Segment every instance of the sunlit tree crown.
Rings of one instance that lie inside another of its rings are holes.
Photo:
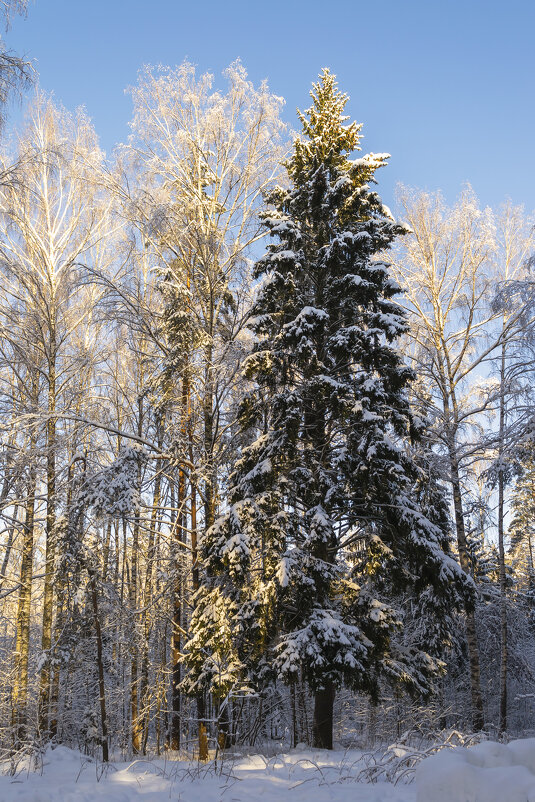
[[[297,138],[294,144],[294,153],[288,165],[288,170],[293,180],[298,180],[300,176],[321,163],[340,168],[344,163],[346,154],[359,149],[360,131],[363,125],[353,122],[347,126],[343,124],[350,118],[343,113],[349,96],[339,91],[336,77],[325,67],[310,92],[313,105],[304,112],[298,110],[297,114],[302,126],[303,133],[306,138]]]

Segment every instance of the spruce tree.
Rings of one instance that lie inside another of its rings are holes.
[[[516,563],[516,573],[524,587],[532,604],[535,597],[535,561],[534,557],[535,547],[535,435],[532,424],[525,438],[518,446],[514,455],[516,463],[515,468],[517,475],[511,498],[511,508],[512,518],[509,529],[510,543],[510,554]]]
[[[394,299],[400,291],[381,256],[403,230],[370,187],[376,170],[387,162],[387,154],[350,158],[359,145],[361,127],[343,115],[348,98],[338,90],[334,76],[326,69],[313,87],[311,108],[299,115],[303,130],[287,163],[290,188],[273,191],[264,223],[274,241],[256,267],[256,277],[262,280],[250,325],[258,340],[244,367],[255,388],[241,405],[242,428],[258,433],[242,454],[231,477],[228,509],[208,532],[203,545],[208,574],[193,621],[188,661],[190,672],[186,683],[191,693],[199,683],[222,696],[238,689],[258,688],[277,677],[291,684],[302,676],[315,695],[314,746],[332,748],[334,690],[342,684],[376,695],[381,675],[425,691],[430,677],[439,671],[439,661],[419,645],[401,637],[402,615],[390,600],[406,597],[407,590],[438,621],[458,606],[470,583],[449,553],[444,505],[427,515],[419,500],[426,477],[411,455],[411,444],[420,434],[409,406],[407,391],[412,375],[394,345],[407,328],[403,312]],[[224,611],[221,629],[234,634],[219,641],[216,661],[213,654],[216,611]]]

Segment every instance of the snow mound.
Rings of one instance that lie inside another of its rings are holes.
[[[472,747],[457,747],[453,749],[445,749],[422,762],[416,772],[417,802],[535,802],[535,738],[512,741],[509,745],[493,742],[483,742]]]

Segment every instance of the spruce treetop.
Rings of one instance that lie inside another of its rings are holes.
[[[354,122],[348,125],[343,124],[350,118],[343,113],[349,99],[348,95],[339,91],[335,76],[325,67],[310,92],[313,105],[304,112],[297,110],[297,114],[302,126],[303,133],[308,140],[298,138],[295,143],[295,152],[287,166],[291,178],[298,184],[300,175],[311,167],[315,167],[322,163],[340,167],[348,164],[342,154],[359,150],[360,132],[362,125]]]

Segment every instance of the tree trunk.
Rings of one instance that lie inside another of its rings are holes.
[[[109,759],[108,744],[108,734],[105,691],[102,639],[101,625],[99,616],[96,580],[95,574],[91,571],[89,574],[90,578],[91,596],[95,629],[97,645],[97,661],[98,675],[99,697],[101,725],[102,760],[107,763]]]
[[[499,731],[502,735],[507,729],[507,691],[508,649],[506,581],[504,539],[504,517],[505,513],[504,502],[505,481],[503,461],[504,457],[506,413],[505,404],[505,380],[506,352],[505,345],[502,345],[500,371],[500,401],[499,424],[498,475],[498,539],[499,563],[500,613],[500,688],[499,713]]]
[[[297,709],[296,688],[296,684],[297,683],[293,682],[290,689],[291,695],[292,724],[292,745],[295,749],[299,741],[298,734]]]
[[[329,749],[333,748],[334,699],[335,695],[334,687],[332,683],[326,683],[325,688],[316,692],[314,699],[313,738],[313,748]]]
[[[2,590],[4,581],[5,581],[13,543],[19,512],[19,505],[13,504],[12,523],[8,530],[8,535],[1,567],[0,570],[0,591]],[[12,484],[12,478],[9,468],[9,457],[6,456],[5,471],[2,489],[0,496],[0,503],[3,509]],[[10,439],[9,446],[14,445],[10,437]]]
[[[133,627],[133,641],[130,648],[131,658],[130,666],[131,668],[130,676],[131,740],[132,750],[134,754],[138,754],[141,749],[141,725],[139,713],[139,700],[138,696],[139,688],[137,639],[135,621]],[[131,578],[131,582],[135,581]]]
[[[149,653],[150,617],[147,610],[151,598],[156,550],[156,545],[159,541],[160,521],[161,487],[162,471],[158,469],[154,478],[153,500],[151,513],[144,590],[143,604],[145,608],[143,615],[143,635],[140,694],[143,708],[143,726],[142,749],[145,755],[149,732],[150,714],[149,671]],[[158,446],[161,450],[163,443],[163,415],[158,424]]]
[[[61,672],[61,665],[59,659],[54,666],[51,679],[49,729],[51,739],[56,738],[58,733],[59,703]],[[54,640],[56,647],[59,644],[64,625],[64,600],[66,593],[66,585],[65,578],[61,575],[56,578],[57,593],[56,594],[56,611],[54,633]],[[71,513],[74,472],[74,467],[75,463],[73,460],[75,452],[73,451],[70,456],[67,480],[67,493],[66,510],[65,514],[68,522]]]
[[[12,696],[12,714],[15,733],[15,743],[22,743],[26,740],[28,681],[28,667],[30,632],[31,598],[32,588],[34,533],[36,477],[35,467],[31,465],[28,482],[23,537],[19,595],[17,613],[14,682]],[[34,458],[35,439],[32,435],[30,450],[30,460]]]
[[[181,706],[181,694],[180,690],[181,674],[181,633],[182,627],[181,616],[182,612],[181,599],[181,587],[180,576],[178,575],[175,584],[173,595],[173,621],[171,641],[171,679],[172,683],[171,694],[170,749],[177,751],[180,749],[181,741],[181,722],[180,718]],[[175,567],[178,574],[179,568],[178,559],[175,559]]]
[[[49,731],[51,740],[56,738],[58,733],[59,701],[61,678],[61,666],[58,660],[54,666],[51,679],[50,702],[50,709]],[[59,582],[57,590],[56,619],[55,626],[55,642],[57,646],[64,625],[63,604],[63,595],[65,591],[65,583]]]
[[[470,669],[470,680],[472,715],[472,723],[474,731],[480,731],[484,725],[483,701],[481,691],[480,666],[474,609],[466,608],[466,636]],[[470,565],[464,520],[458,462],[453,445],[450,449],[450,466],[458,547],[460,563],[466,574],[470,574]]]
[[[8,530],[8,537],[6,542],[4,555],[1,568],[0,569],[0,593],[7,575],[7,570],[13,544],[15,532],[17,525],[19,513],[19,505],[14,505],[13,513],[12,517],[13,523]]]
[[[229,710],[230,699],[226,698],[218,708],[217,723],[217,745],[222,752],[230,747],[230,733]]]
[[[211,343],[212,331],[210,327],[210,342],[205,349],[205,381],[203,405],[204,449],[204,471],[205,475],[204,492],[204,523],[205,531],[209,529],[215,521],[218,495],[217,474],[214,456],[214,423],[213,400],[214,396],[213,359],[213,348]]]
[[[38,726],[41,734],[48,738],[51,676],[51,661],[55,567],[56,545],[56,420],[54,416],[56,409],[56,349],[55,328],[53,322],[50,337],[50,349],[48,369],[48,419],[46,428],[47,434],[47,500],[45,566],[42,636],[43,662],[40,675]]]
[[[191,549],[192,571],[192,589],[194,594],[199,590],[200,584],[200,579],[198,559],[197,507],[197,497],[196,484],[192,476],[191,497]],[[204,693],[200,692],[196,698],[198,729],[198,744],[199,760],[205,761],[209,758],[206,719],[206,706]],[[190,426],[190,451],[189,455],[191,464],[193,464],[192,432]]]
[[[102,578],[105,583],[106,580],[109,566],[112,523],[110,518],[107,525],[103,548],[102,571]]]
[[[138,567],[140,520],[140,514],[138,510],[135,515],[132,533],[131,572],[129,590],[129,597],[132,619],[131,672],[131,739],[133,754],[141,752],[142,734],[142,719],[139,708],[140,697],[139,688],[140,681],[139,672],[139,663],[136,610],[138,598]],[[137,434],[141,439],[143,432],[143,398],[141,394],[138,398],[138,409]],[[139,463],[136,480],[138,491],[141,486],[141,463]]]
[[[182,540],[185,529],[185,499],[186,487],[184,470],[180,467],[179,474],[177,501],[178,513],[175,521],[172,546],[173,554],[173,564],[175,575],[172,605],[171,662],[171,710],[170,733],[170,748],[176,751],[180,750],[181,740],[181,693],[180,689],[181,677],[181,660],[182,611],[181,550],[180,541]]]

